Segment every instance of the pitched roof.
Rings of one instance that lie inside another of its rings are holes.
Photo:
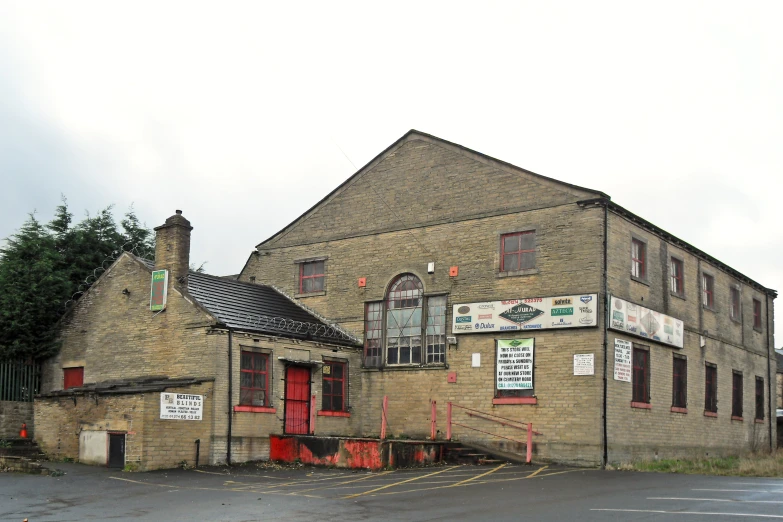
[[[259,284],[241,282],[216,276],[190,271],[188,278],[188,293],[223,324],[230,328],[282,336],[357,347],[361,342],[349,333],[334,325],[329,323],[273,287]],[[154,269],[154,262],[150,260],[140,259],[149,269]]]

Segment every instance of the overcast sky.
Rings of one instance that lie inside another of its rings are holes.
[[[11,235],[34,209],[42,220],[49,220],[63,193],[77,218],[113,202],[120,215],[132,202],[141,220],[154,227],[179,208],[193,224],[192,259],[218,275],[238,272],[255,245],[285,226],[412,127],[544,175],[609,193],[613,200],[771,288],[783,291],[783,220],[780,213],[783,164],[782,2],[390,2],[221,2],[202,7],[196,2],[37,2],[0,0],[0,237]],[[778,304],[777,323],[783,325],[783,304]]]

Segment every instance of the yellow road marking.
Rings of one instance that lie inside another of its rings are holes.
[[[498,466],[498,467],[486,472],[453,484],[452,484],[447,487],[455,487],[460,486],[491,474],[501,469],[507,465],[505,463]]]
[[[129,479],[117,477],[109,477],[110,479],[117,480],[148,486],[153,486],[161,488],[169,488],[181,490],[193,490],[216,491],[231,491],[257,494],[262,493],[266,494],[289,495],[288,493],[284,493],[273,491],[258,492],[246,489],[234,488],[213,488],[203,487],[183,486],[137,481]],[[314,495],[301,495],[306,497],[323,499],[325,497]]]
[[[452,470],[458,467],[453,465],[452,467],[435,472],[420,476],[415,477],[398,482],[390,484],[364,492],[346,496],[342,497],[344,499],[348,499],[366,495],[371,494],[384,489],[407,483],[424,478],[432,476]]]
[[[541,472],[548,468],[548,466],[543,466],[545,467],[540,468],[536,471],[526,477],[528,479],[532,478],[539,474]]]
[[[393,473],[393,471],[386,471],[380,473],[371,475],[356,479],[348,481],[335,484],[331,484],[326,486],[322,486],[314,488],[302,490],[296,492],[297,494],[305,492],[314,491],[320,489],[325,489],[338,488],[345,484],[349,484],[366,480],[374,478]]]

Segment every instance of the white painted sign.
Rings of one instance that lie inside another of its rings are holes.
[[[612,296],[610,311],[610,328],[679,348],[683,347],[684,326],[683,321]]]
[[[497,340],[496,384],[497,390],[510,390],[533,389],[533,373],[534,339],[516,339],[512,340]]]
[[[588,354],[574,354],[574,375],[594,375],[594,353]]]
[[[631,382],[632,378],[632,362],[631,358],[632,346],[631,342],[619,339],[615,339],[615,351],[614,374],[614,379],[620,381]]]
[[[472,356],[472,367],[480,367],[480,363],[481,355],[480,353],[473,353]]]
[[[585,294],[568,296],[533,298],[525,298],[500,301],[457,304],[453,306],[453,316],[452,332],[456,334],[524,330],[573,328],[591,326],[597,326],[598,313],[597,308],[598,303],[597,294]]]
[[[160,419],[169,420],[202,420],[203,406],[203,395],[197,395],[174,393],[164,393],[160,394]]]

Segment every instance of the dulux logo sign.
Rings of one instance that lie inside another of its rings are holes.
[[[580,299],[582,302],[586,304],[592,300],[592,296],[581,296]]]

